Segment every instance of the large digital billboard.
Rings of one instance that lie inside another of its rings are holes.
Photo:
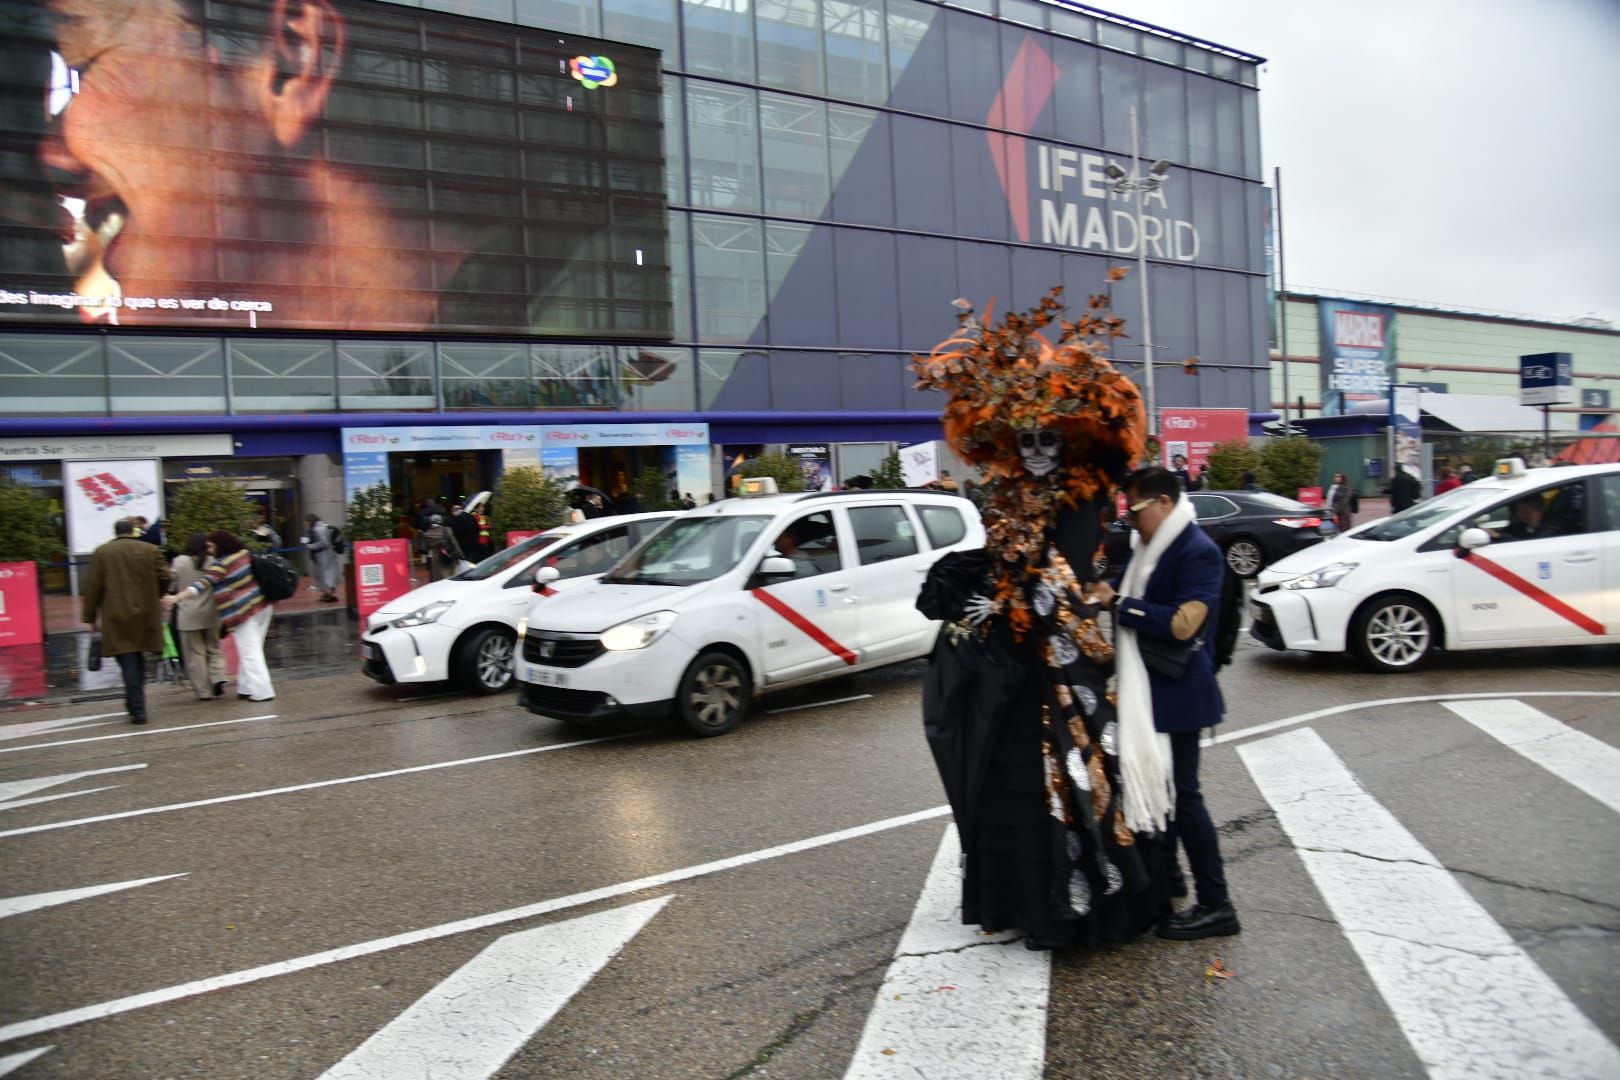
[[[75,323],[252,330],[301,330],[669,339],[672,322],[657,50],[356,0],[0,0],[0,323]]]

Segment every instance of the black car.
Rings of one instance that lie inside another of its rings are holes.
[[[1226,491],[1199,491],[1188,493],[1201,528],[1223,549],[1228,567],[1242,578],[1254,578],[1266,565],[1336,534],[1332,519],[1319,508],[1312,508],[1294,500],[1264,492]],[[1122,520],[1114,523],[1105,538],[1104,557],[1098,561],[1116,569],[1128,558],[1130,547],[1130,526]]]

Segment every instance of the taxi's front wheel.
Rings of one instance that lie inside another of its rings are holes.
[[[677,696],[677,717],[690,733],[699,737],[710,737],[725,734],[735,729],[744,718],[751,698],[751,683],[747,671],[734,656],[723,652],[709,652],[701,655],[692,663],[682,677]]]
[[[1415,670],[1427,660],[1437,644],[1438,622],[1433,610],[1424,602],[1412,596],[1394,595],[1377,599],[1358,614],[1353,627],[1352,646],[1364,664],[1373,670],[1383,672],[1401,672]]]

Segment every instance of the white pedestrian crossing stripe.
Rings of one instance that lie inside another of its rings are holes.
[[[845,1080],[928,1077],[932,1080],[962,1080],[1038,1078],[1043,1074],[1050,974],[1050,952],[1025,949],[1015,933],[986,934],[961,922],[960,844],[954,823],[946,830],[921,895],[880,989]]]
[[[146,763],[121,766],[40,777],[0,783],[0,810],[9,809],[72,797],[110,789],[108,786],[27,798],[23,798],[36,791],[73,782],[88,777],[145,769]]]
[[[1239,753],[1417,1055],[1432,1076],[1464,1078],[1537,1075],[1569,1077],[1620,1077],[1620,1052],[1417,839],[1360,785],[1315,730],[1303,729],[1240,747]]]
[[[44,908],[91,898],[109,893],[138,887],[187,875],[181,874],[171,874],[92,886],[5,898],[0,898],[0,919]]]
[[[1446,707],[1514,751],[1616,811],[1620,813],[1620,750],[1573,728],[1518,700],[1500,699],[1445,703]]]

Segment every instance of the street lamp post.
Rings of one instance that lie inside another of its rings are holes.
[[[1143,223],[1145,194],[1156,191],[1162,186],[1171,166],[1170,162],[1162,159],[1154,162],[1146,174],[1142,174],[1139,147],[1140,140],[1136,106],[1131,106],[1129,111],[1132,136],[1132,171],[1128,175],[1117,165],[1110,163],[1104,170],[1116,194],[1133,194],[1135,211],[1135,237],[1143,328],[1143,369],[1146,403],[1151,433],[1158,434],[1159,426],[1155,400],[1153,347]]]

